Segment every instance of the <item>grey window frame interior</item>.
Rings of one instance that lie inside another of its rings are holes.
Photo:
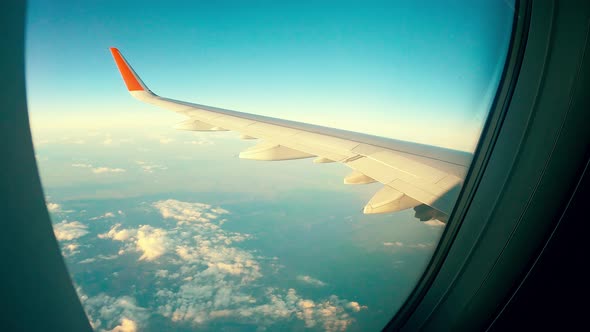
[[[589,99],[583,88],[590,86],[590,62],[588,58],[589,2],[519,1],[509,58],[498,94],[462,194],[429,267],[411,296],[386,328],[390,330],[485,330],[493,321],[527,271],[558,223],[560,214],[570,197],[581,170],[586,163],[590,132],[583,124],[588,122]],[[25,2],[9,0],[2,3],[0,27],[4,37],[0,65],[4,80],[0,91],[2,144],[1,207],[0,258],[3,268],[0,278],[0,293],[3,311],[0,317],[0,325],[4,331],[92,331],[73,286],[52,230],[36,165],[27,114],[24,58],[25,22]]]

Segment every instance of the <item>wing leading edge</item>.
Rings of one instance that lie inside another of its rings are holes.
[[[314,125],[228,110],[160,97],[149,90],[122,55],[116,48],[110,48],[111,52],[130,94],[137,99],[184,115],[189,118],[177,125],[176,129],[196,131],[221,131],[228,130],[240,132],[242,139],[260,139],[259,143],[240,153],[239,157],[245,159],[275,161],[315,157],[314,163],[341,162],[352,169],[352,173],[344,178],[344,184],[361,184],[380,182],[384,187],[372,197],[363,210],[365,214],[393,212],[411,208],[416,209],[416,216],[423,220],[434,218],[445,220],[452,210],[471,160],[472,154],[437,147],[383,138]]]

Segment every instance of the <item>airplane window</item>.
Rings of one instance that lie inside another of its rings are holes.
[[[381,329],[402,305],[426,267],[449,218],[500,82],[511,36],[514,7],[513,1],[436,1],[328,2],[303,4],[299,2],[183,2],[149,3],[134,1],[68,2],[31,0],[27,12],[26,65],[28,102],[37,161],[55,234],[87,317],[96,331],[281,330],[371,331]]]

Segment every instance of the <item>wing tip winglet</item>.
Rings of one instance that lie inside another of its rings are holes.
[[[142,82],[141,80],[134,71],[124,58],[120,51],[115,47],[109,47],[110,50],[117,66],[122,77],[127,87],[128,91],[149,91]]]

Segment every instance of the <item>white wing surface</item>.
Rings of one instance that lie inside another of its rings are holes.
[[[111,48],[112,54],[130,94],[137,99],[185,115],[188,119],[178,124],[177,129],[197,131],[221,131],[228,130],[240,132],[242,139],[258,139],[259,143],[240,153],[239,158],[269,161],[314,158],[315,163],[340,162],[351,168],[352,172],[344,178],[344,184],[365,184],[379,181],[384,186],[370,200],[363,209],[365,214],[394,212],[414,207],[416,211],[424,211],[425,205],[435,210],[425,213],[429,216],[443,219],[450,214],[461,187],[472,157],[469,153],[432,146],[389,139],[331,128],[228,110],[170,99],[159,96],[150,91],[116,48]]]

